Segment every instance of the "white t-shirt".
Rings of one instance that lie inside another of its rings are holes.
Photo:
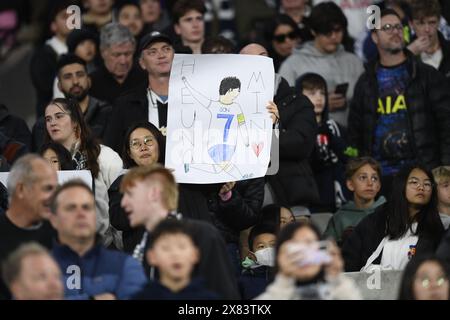
[[[417,223],[413,223],[411,227],[407,231],[405,235],[399,239],[393,240],[389,239],[385,242],[382,255],[381,262],[381,268],[390,268],[394,270],[403,270],[406,266],[409,261],[415,253],[416,247],[418,240],[418,236],[413,234],[412,230],[417,231]]]
[[[435,68],[436,69],[438,69],[443,57],[442,49],[440,49],[431,55],[426,53],[425,52],[421,53],[421,58],[422,62],[431,66]]]
[[[443,225],[445,230],[447,230],[449,228],[450,224],[450,216],[446,214],[440,213],[439,213],[441,220],[441,221]]]

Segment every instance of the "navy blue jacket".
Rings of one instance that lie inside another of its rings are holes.
[[[64,245],[55,244],[52,253],[59,265],[63,274],[65,290],[65,297],[68,299],[88,299],[96,295],[106,293],[111,293],[118,299],[128,299],[142,289],[147,282],[143,269],[139,262],[133,258],[121,252],[109,250],[99,245],[95,246],[82,257],[68,247]]]
[[[211,291],[207,290],[204,285],[204,281],[199,278],[194,278],[187,286],[178,292],[174,292],[160,283],[159,281],[151,281],[145,288],[132,298],[136,300],[217,300],[219,299],[218,295]]]
[[[255,268],[244,269],[239,279],[239,287],[241,295],[243,300],[251,300],[264,292],[266,288],[273,278],[273,268],[266,266],[259,266]]]

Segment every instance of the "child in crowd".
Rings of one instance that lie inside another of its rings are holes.
[[[207,300],[219,298],[216,294],[205,289],[203,282],[200,278],[190,278],[196,264],[200,261],[200,253],[191,230],[184,222],[169,218],[161,222],[150,235],[150,244],[146,254],[146,258],[149,264],[157,268],[159,276],[159,280],[151,280],[149,284],[139,293],[133,298],[140,300]]]
[[[272,273],[275,262],[275,258],[276,228],[277,227],[273,224],[264,223],[255,225],[250,232],[248,242],[250,250],[249,252],[249,256],[246,261],[245,267],[239,280],[239,285],[242,297],[242,299],[247,300],[252,299],[263,292],[272,278]]]
[[[348,157],[344,152],[348,146],[345,137],[344,128],[328,116],[327,86],[324,78],[318,74],[312,73],[307,73],[297,79],[296,86],[297,92],[301,93],[309,98],[313,105],[317,123],[319,128],[317,135],[315,148],[310,157],[310,163],[319,189],[320,201],[315,207],[310,208],[312,212],[333,212],[346,202],[346,196],[344,188],[344,177],[343,175],[344,167]]]
[[[438,209],[441,220],[445,230],[447,230],[450,224],[450,166],[441,166],[434,169],[433,172],[434,180],[437,186],[438,204]]]
[[[354,227],[366,216],[375,211],[375,209],[386,202],[383,196],[379,197],[377,201],[374,201],[381,187],[381,166],[377,161],[369,157],[350,159],[346,167],[346,184],[348,189],[353,192],[353,200],[341,207],[330,220],[324,234],[325,237],[333,237],[340,247],[345,240],[351,233]]]

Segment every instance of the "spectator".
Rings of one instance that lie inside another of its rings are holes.
[[[344,176],[343,171],[348,158],[345,152],[348,146],[346,140],[346,133],[345,129],[332,119],[329,119],[328,96],[327,87],[325,79],[316,73],[306,73],[297,79],[296,84],[296,90],[309,98],[314,106],[314,110],[318,127],[318,132],[314,149],[310,157],[310,162],[315,178],[319,190],[320,200],[319,204],[310,209],[314,212],[333,212],[347,201],[347,196],[344,192]]]
[[[255,299],[260,300],[338,300],[361,299],[360,293],[354,282],[343,274],[343,262],[338,247],[333,243],[329,242],[324,250],[319,250],[320,231],[313,225],[307,222],[295,222],[283,228],[278,236],[275,249],[276,253],[276,274],[274,282],[267,287],[266,291]]]
[[[178,202],[178,189],[173,176],[170,171],[157,165],[148,167],[144,166],[133,168],[124,176],[121,185],[121,190],[124,195],[122,199],[121,204],[128,216],[131,227],[145,226],[146,230],[140,243],[136,246],[135,257],[142,261],[145,249],[148,245],[147,239],[159,222],[170,216],[176,215],[176,209]],[[218,294],[225,299],[234,299],[238,298],[237,284],[232,272],[232,266],[228,257],[224,241],[215,228],[208,223],[196,220],[185,219],[186,223],[190,224],[196,237],[195,240],[199,247],[201,259],[194,276],[202,276],[206,282],[206,288]],[[154,268],[146,265],[150,278],[154,279]]]
[[[74,54],[85,61],[86,65],[87,72],[91,73],[97,69],[99,64],[98,38],[95,34],[88,30],[84,29],[73,29],[69,34],[66,40],[66,42],[68,49],[68,53]]]
[[[275,264],[275,255],[276,229],[275,225],[261,223],[256,225],[251,229],[248,240],[248,245],[251,250],[249,255],[243,263],[244,268],[239,279],[239,285],[242,299],[246,300],[250,300],[264,292],[267,286],[271,282],[273,275],[273,268]]]
[[[22,245],[10,255],[3,265],[3,280],[9,288],[12,294],[13,300],[62,300],[64,296],[64,289],[62,281],[62,275],[58,265],[50,254],[46,248],[36,243],[30,243]]]
[[[0,262],[4,261],[10,253],[17,249],[20,245],[31,241],[35,241],[50,249],[53,243],[55,234],[53,229],[50,224],[45,220],[50,216],[49,200],[57,184],[57,178],[56,173],[51,167],[45,159],[33,154],[29,154],[19,159],[11,169],[8,180],[7,185],[9,196],[9,207],[5,214],[0,215]],[[8,299],[9,293],[3,283],[0,283],[0,299]]]
[[[398,300],[450,300],[450,290],[449,281],[450,271],[448,265],[443,260],[431,255],[422,258],[414,259],[406,266],[403,275]]]
[[[8,108],[4,104],[0,104],[0,132],[9,138],[24,145],[26,149],[30,149],[31,145],[31,133],[26,122],[21,118],[14,115],[10,113]]]
[[[383,175],[381,193],[386,196],[390,194],[389,189],[393,177],[400,168],[406,164],[418,161],[424,164],[429,169],[450,163],[450,97],[444,77],[433,68],[415,59],[408,51],[404,51],[404,44],[400,19],[396,12],[391,9],[381,11],[381,29],[372,31],[372,38],[378,47],[379,59],[368,66],[367,70],[360,78],[355,88],[354,97],[350,108],[348,133],[350,144],[360,156],[371,156],[381,163]]]
[[[304,39],[301,38],[300,32],[296,24],[289,16],[281,14],[270,20],[266,27],[265,37],[268,44],[269,44],[268,48],[269,56],[273,59],[275,72],[278,72],[280,66],[283,61],[292,54],[294,48],[298,46]]]
[[[201,47],[205,37],[204,20],[204,16],[206,9],[203,0],[178,0],[172,9],[175,33],[180,37],[180,43],[175,43],[174,46],[176,51],[186,51],[186,48],[195,54],[201,54]]]
[[[88,76],[86,63],[80,58],[72,54],[68,54],[60,57],[58,62],[57,85],[66,98],[74,99],[79,103],[84,119],[95,137],[101,140],[104,136],[106,127],[112,107],[107,102],[99,100],[88,94],[91,87],[91,78]],[[33,150],[38,150],[43,143],[45,132],[45,124],[44,117],[40,117],[36,122],[33,128]]]
[[[145,285],[146,279],[141,265],[133,258],[123,253],[106,249],[96,241],[96,213],[94,195],[90,188],[83,182],[79,180],[73,180],[65,183],[56,190],[51,202],[51,213],[50,220],[53,226],[57,230],[59,243],[54,246],[53,254],[63,272],[65,287],[65,297],[69,299],[87,299],[102,300],[129,299]],[[69,278],[73,277],[74,267],[78,272],[80,279],[72,286]]]
[[[363,218],[371,214],[380,206],[386,202],[385,198],[381,195],[375,202],[375,199],[381,187],[381,168],[379,163],[375,160],[369,157],[363,157],[350,160],[347,165],[345,174],[347,187],[353,194],[353,200],[342,206],[333,216],[330,220],[324,234],[324,237],[332,237],[340,247],[349,236],[353,230]]]
[[[428,170],[421,165],[410,165],[403,168],[398,172],[393,181],[392,192],[387,204],[378,208],[375,212],[365,217],[356,227],[343,246],[343,253],[346,271],[370,270],[377,267],[384,269],[403,270],[410,259],[413,257],[435,252],[441,240],[444,230],[437,211],[437,194],[432,175]]]
[[[308,16],[311,10],[309,1],[305,0],[280,0],[280,11],[291,18],[296,24],[300,32],[300,37],[303,41],[307,41],[312,39],[311,31],[310,31],[308,26],[309,22]]]
[[[123,165],[122,161],[119,155],[108,147],[100,144],[93,137],[91,132],[87,126],[78,103],[72,99],[59,98],[52,101],[45,110],[45,120],[46,124],[45,141],[53,141],[61,144],[71,153],[74,164],[76,170],[90,170],[93,179],[96,196],[95,198],[97,210],[97,229],[102,238],[106,247],[114,241],[114,245],[118,248],[122,248],[122,242],[118,233],[111,227],[109,222],[108,189],[121,172]]]
[[[66,39],[70,31],[66,24],[68,15],[65,9],[71,4],[70,0],[56,1],[50,12],[50,29],[53,36],[46,41],[45,45],[37,49],[33,54],[30,64],[30,72],[32,83],[36,90],[37,99],[36,112],[36,118],[43,115],[45,107],[53,96],[53,87],[56,74],[57,60],[60,55],[67,53]]]
[[[293,87],[298,77],[308,72],[313,72],[322,76],[326,81],[329,89],[328,103],[330,118],[334,120],[345,127],[347,126],[348,102],[351,101],[354,87],[357,79],[363,71],[363,66],[358,57],[353,54],[346,52],[342,44],[344,34],[347,27],[347,21],[341,9],[335,4],[331,2],[326,2],[313,7],[310,17],[310,26],[315,40],[307,42],[286,59],[281,66],[279,72]],[[335,93],[335,90],[338,85],[348,83],[348,91]]]
[[[49,162],[53,169],[57,171],[62,170],[75,170],[72,160],[72,156],[70,152],[62,145],[58,143],[52,142],[48,142],[41,147],[39,154]]]
[[[147,120],[161,130],[165,136],[167,123],[168,95],[169,78],[174,54],[171,40],[165,35],[155,31],[142,38],[139,50],[140,54],[139,63],[141,67],[147,74],[148,81],[133,91],[117,100],[113,109],[105,137],[105,143],[118,152],[122,151],[123,143],[123,138],[125,133],[131,124],[140,121]]]
[[[133,62],[133,57],[135,52],[136,40],[127,28],[117,23],[111,23],[103,27],[100,36],[100,52],[105,64],[91,74],[90,73],[92,84],[89,94],[100,100],[103,100],[113,104],[116,98],[122,94],[138,86],[145,81],[145,76],[142,71]]]
[[[140,6],[144,23],[144,28],[147,32],[156,31],[161,31],[170,26],[171,22],[167,11],[163,8],[161,6],[160,0],[139,0]]]
[[[146,252],[146,259],[150,265],[154,266],[158,270],[159,276],[159,280],[153,280],[141,291],[133,298],[139,300],[209,300],[218,298],[218,295],[206,289],[202,278],[192,278],[195,265],[197,265],[201,258],[199,248],[195,241],[195,236],[189,226],[183,222],[175,219],[167,219],[159,223],[153,231],[149,239],[149,246]]]
[[[113,21],[113,10],[114,0],[83,0],[84,9],[86,10],[82,17],[82,23],[83,27],[98,35],[103,27],[109,23]]]
[[[222,36],[216,36],[218,37],[207,38],[203,43],[201,48],[201,52],[204,54],[222,54],[233,53],[235,52],[235,48],[233,42]]]
[[[420,56],[420,59],[425,63],[432,66],[444,75],[450,83],[450,41],[445,40],[442,34],[438,31],[439,23],[441,16],[440,6],[438,0],[431,0],[426,2],[417,0],[413,0],[411,4],[411,14],[412,16],[411,25],[417,37],[408,47],[414,54]]]
[[[261,209],[261,219],[262,223],[274,224],[276,228],[277,233],[286,225],[295,221],[295,218],[290,208],[288,208],[275,204],[271,204],[266,206]]]
[[[143,35],[144,27],[144,23],[141,12],[141,7],[136,2],[132,1],[124,1],[117,9],[117,19],[118,23],[128,28],[131,32],[138,42]]]
[[[437,186],[438,208],[439,214],[443,225],[445,230],[449,229],[450,221],[450,166],[441,166],[434,169],[433,170],[434,181]]]

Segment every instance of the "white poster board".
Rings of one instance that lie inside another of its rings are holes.
[[[80,179],[83,181],[92,189],[92,176],[90,171],[88,170],[66,170],[64,171],[57,171],[58,180],[58,184],[61,184],[69,180],[74,179]],[[0,172],[0,181],[6,188],[9,175],[9,172]]]
[[[266,107],[269,101],[273,100],[274,88],[274,72],[272,58],[254,55],[212,54],[192,55],[176,54],[172,66],[169,87],[169,105],[167,125],[167,138],[165,166],[173,170],[178,183],[218,183],[262,177],[266,174],[270,159],[272,132],[272,121]]]

